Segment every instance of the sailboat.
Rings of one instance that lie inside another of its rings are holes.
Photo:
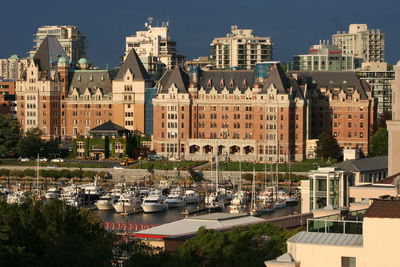
[[[213,192],[207,195],[205,202],[207,208],[218,209],[223,209],[225,204],[224,202],[225,200],[225,194],[219,191],[218,178],[218,157],[216,154],[215,158],[216,162],[216,167],[215,174],[216,172],[215,183],[215,192]],[[213,171],[212,170],[212,158],[211,161],[211,175]]]
[[[289,190],[288,194],[286,198],[286,205],[295,205],[297,204],[299,200],[298,196],[294,195],[293,197],[291,190],[291,174],[290,163],[290,159],[289,162]]]
[[[256,201],[255,186],[255,165],[253,168],[253,176],[252,187],[252,191],[251,204],[250,215],[254,216],[258,216],[262,214],[261,208],[256,205]]]

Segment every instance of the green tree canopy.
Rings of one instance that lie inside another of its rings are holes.
[[[112,250],[115,240],[113,236],[105,231],[101,224],[100,219],[90,212],[85,210],[80,210],[69,206],[60,201],[54,201],[50,203],[45,203],[42,201],[33,201],[29,199],[21,205],[14,204],[10,205],[0,200],[0,266],[110,266],[113,258],[113,254]]]
[[[25,157],[36,157],[38,153],[40,153],[42,148],[43,151],[44,149],[44,142],[41,138],[42,133],[40,129],[38,128],[32,128],[26,132],[25,136],[22,137],[19,141],[17,147],[17,151],[20,156]]]
[[[341,149],[337,141],[334,137],[323,132],[319,135],[317,143],[316,152],[317,156],[326,159],[330,158],[334,159],[338,159],[340,157],[341,153]]]
[[[17,142],[18,144],[20,133],[19,135],[20,130],[18,121],[10,115],[4,115],[0,114],[0,156],[14,156],[17,151],[16,152]]]
[[[199,230],[195,237],[187,241],[178,249],[177,254],[184,267],[185,266],[263,266],[263,261],[275,258],[286,252],[286,240],[299,230],[286,231],[270,224],[260,224],[250,225],[246,227],[237,227],[229,231],[223,232],[201,228]]]
[[[386,128],[379,128],[375,134],[370,138],[369,151],[368,155],[373,156],[384,156],[388,155],[388,132]]]

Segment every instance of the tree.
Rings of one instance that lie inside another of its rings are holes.
[[[26,132],[25,136],[22,137],[18,143],[17,147],[17,151],[20,156],[27,157],[36,157],[38,153],[40,153],[41,149],[44,149],[44,142],[41,138],[42,133],[40,129],[38,128],[32,128]]]
[[[341,149],[337,142],[336,138],[323,132],[319,135],[317,143],[316,152],[317,156],[322,158],[325,159],[334,158],[332,159],[337,159],[340,157],[341,153]]]
[[[116,239],[102,227],[100,219],[94,214],[88,211],[79,209],[66,205],[60,201],[54,201],[50,203],[45,203],[42,201],[34,201],[28,198],[26,202],[20,205],[14,204],[10,205],[1,200],[0,205],[0,248],[0,266],[110,266],[113,258],[113,246]]]
[[[392,118],[392,113],[387,111],[384,112],[378,116],[377,126],[378,130],[380,128],[387,128],[386,122],[387,120],[391,120]]]
[[[384,156],[388,155],[388,132],[386,128],[379,128],[375,134],[370,138],[369,151],[368,155],[373,156]]]
[[[179,258],[178,260],[182,262],[184,266],[263,266],[263,261],[275,258],[286,252],[286,240],[299,230],[294,230],[290,231],[281,229],[273,225],[261,223],[263,224],[250,225],[246,227],[236,227],[229,231],[223,232],[207,229],[201,227],[195,237],[188,240],[178,249],[177,254]]]
[[[19,135],[20,130],[18,121],[15,119],[10,115],[0,115],[0,156],[14,156],[16,152],[16,148],[18,143],[18,141],[20,138],[20,133]]]

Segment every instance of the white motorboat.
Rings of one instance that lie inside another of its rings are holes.
[[[112,210],[113,208],[113,204],[116,203],[119,197],[120,196],[110,194],[106,194],[108,195],[101,196],[97,202],[95,204],[99,211],[100,210]]]
[[[62,188],[62,192],[60,195],[60,199],[64,201],[65,201],[66,204],[75,207],[81,207],[83,203],[83,201],[82,197],[83,193],[81,188],[73,184],[70,186]]]
[[[165,201],[169,208],[174,207],[181,207],[186,205],[186,199],[185,199],[181,189],[182,188],[178,187],[172,190],[171,191],[171,192],[167,197]]]
[[[59,188],[52,187],[54,188],[49,188],[45,195],[45,197],[47,200],[51,200],[58,199],[61,197],[61,189]]]
[[[9,204],[21,204],[23,203],[25,199],[25,195],[23,191],[14,191],[16,192],[12,192],[8,193],[6,202]]]
[[[84,200],[88,202],[92,202],[96,201],[104,194],[103,189],[99,186],[97,184],[97,179],[95,179],[95,181],[91,184],[80,185],[83,190],[84,196]]]
[[[185,193],[184,197],[186,201],[186,204],[196,204],[200,202],[200,197],[198,193],[194,190],[186,190]]]
[[[229,207],[230,209],[230,213],[233,214],[237,214],[246,212],[247,207],[245,206],[247,205],[243,204],[243,197],[239,194],[237,194],[232,201],[232,203]]]
[[[124,193],[118,200],[116,203],[112,204],[112,205],[116,212],[121,213],[127,213],[139,211],[141,210],[141,202],[142,204],[140,197],[136,196],[135,194],[129,193]]]
[[[146,213],[157,212],[166,211],[167,209],[167,205],[165,202],[166,197],[162,195],[161,191],[157,190],[153,190],[155,191],[151,191],[147,197],[145,197],[141,206],[144,212]]]

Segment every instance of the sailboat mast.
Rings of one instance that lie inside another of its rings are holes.
[[[252,189],[252,209],[256,208],[255,207],[255,196],[256,198],[255,193],[255,166],[253,166],[253,174]]]
[[[218,193],[218,184],[219,180],[218,182],[219,179],[218,174],[219,176],[218,171],[219,166],[218,163],[218,153],[216,156],[216,168],[215,166],[216,170],[215,169],[216,173],[216,193]]]
[[[40,160],[40,156],[38,152],[37,161],[37,166],[36,181],[36,188],[37,192],[36,192],[39,197],[39,178],[40,172],[39,168],[40,164],[39,165]]]
[[[239,185],[238,190],[241,191],[242,189],[242,173],[241,162],[241,158],[240,156],[239,163],[239,176],[240,174],[239,181]]]

